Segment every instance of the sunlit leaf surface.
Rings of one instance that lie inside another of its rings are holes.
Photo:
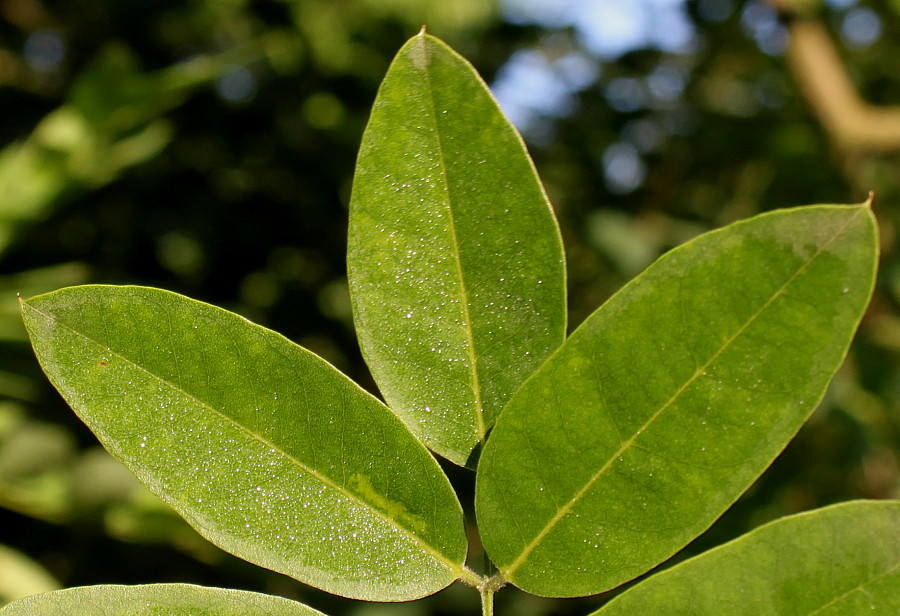
[[[507,579],[531,593],[559,596],[595,594],[630,580],[667,558],[711,525],[774,459],[817,405],[844,355],[872,291],[877,253],[874,220],[867,205],[857,206],[819,206],[769,213],[705,235],[668,253],[595,312],[516,394],[497,423],[478,468],[476,507],[485,549]]]
[[[243,591],[209,588],[183,584],[157,584],[159,585],[129,586],[106,585],[74,588],[35,596],[14,602],[0,610],[1,616],[246,616],[322,616],[320,612],[299,603],[278,597]]]
[[[593,616],[633,616],[637,614],[664,614],[674,616],[758,616],[763,614],[801,616],[858,616],[866,614],[900,614],[900,502],[870,502],[846,503],[773,522],[729,543],[692,559],[648,579],[609,603]]]
[[[112,453],[213,543],[247,560],[340,595],[375,600],[415,599],[444,587],[458,576],[467,550],[461,508],[445,476],[432,457],[392,412],[321,359],[278,335],[229,312],[164,291],[139,287],[86,286],[66,289],[24,301],[23,314],[38,358],[54,385]]]
[[[562,343],[565,333],[565,262],[557,225],[524,146],[471,66],[437,39],[421,33],[399,51],[381,87],[361,147],[352,195],[348,264],[355,319],[362,350],[383,395],[390,406],[429,447],[458,464],[466,464],[505,403],[527,377]]]

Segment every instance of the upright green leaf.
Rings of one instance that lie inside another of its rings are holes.
[[[505,578],[527,591],[542,595],[571,596],[598,593],[633,578],[667,558],[712,524],[774,459],[817,405],[844,355],[872,291],[877,255],[875,223],[867,205],[807,207],[770,213],[704,235],[664,256],[595,312],[514,396],[495,427],[478,468],[476,510],[486,550]]]
[[[651,577],[618,597],[592,616],[632,616],[640,614],[664,614],[668,616],[757,616],[766,614],[800,616],[853,616],[865,614],[900,614],[900,502],[868,502],[845,503],[775,521],[740,538]]]
[[[0,616],[264,616],[323,616],[320,612],[299,603],[282,598],[252,592],[202,587],[184,584],[160,584],[156,585],[132,586],[105,585],[73,588],[34,596],[14,602],[0,610]]]
[[[465,464],[510,396],[565,338],[565,284],[564,257],[557,225],[522,141],[500,111],[483,82],[467,62],[435,38],[420,33],[401,48],[380,89],[360,151],[351,204],[348,265],[355,319],[363,352],[387,403],[425,444],[457,464]]]
[[[278,335],[229,312],[164,291],[137,287],[86,286],[66,289],[24,301],[21,309],[41,366],[65,398],[111,452],[210,541],[247,560],[339,595],[374,600],[412,600],[438,590],[460,576],[467,546],[461,509],[448,481],[432,457],[392,412],[323,360]]]

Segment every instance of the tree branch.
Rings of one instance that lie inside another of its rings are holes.
[[[768,0],[782,15],[789,30],[790,38],[787,54],[787,60],[801,91],[821,123],[839,148],[851,151],[865,150],[886,152],[900,150],[900,106],[881,107],[870,104],[860,97],[847,72],[832,40],[822,23],[803,10],[797,0]]]

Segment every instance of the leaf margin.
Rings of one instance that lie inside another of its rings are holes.
[[[851,205],[837,204],[820,204],[771,210],[704,233],[664,253],[657,261],[663,260],[705,238],[725,231],[729,228],[767,217],[817,208],[823,210],[855,210],[865,217],[865,223],[873,238],[871,270],[866,282],[867,297],[871,297],[874,287],[878,264],[878,233],[877,224],[871,209],[873,198],[871,194],[865,202]],[[505,581],[513,584],[528,592],[542,596],[555,597],[567,597],[584,596],[607,590],[616,585],[588,592],[549,593],[530,584],[520,584],[515,575],[540,542],[574,505],[570,505],[562,515],[557,515],[554,523],[546,525],[537,538],[528,545],[510,565],[498,565],[499,572]],[[550,356],[540,369],[529,377],[508,405],[495,428],[502,430],[503,423],[510,421],[507,411],[521,394],[560,356],[564,353],[570,340],[578,336],[580,331],[586,327],[592,318],[614,300],[642,280],[647,272],[657,264],[655,262],[643,272],[627,283],[596,310],[570,335],[565,344]],[[484,483],[484,473],[479,473],[476,488],[476,516],[481,508],[478,503],[482,500],[482,492],[478,484]],[[827,391],[826,386],[814,403],[810,405],[809,414],[818,406]],[[845,357],[855,336],[850,336],[843,348],[841,357]],[[482,517],[478,516],[483,533],[489,533],[489,525],[483,524]],[[856,331],[865,311],[861,310],[852,331]],[[584,489],[579,491],[581,497],[596,481],[595,477]],[[491,458],[490,452],[493,441],[489,441],[486,451],[487,459]],[[830,373],[829,382],[842,362],[838,362]],[[485,547],[490,556],[490,539],[486,537]],[[696,536],[700,534],[720,516],[715,517]],[[616,452],[616,456],[610,456],[610,461],[614,461],[620,452]],[[751,481],[740,493],[744,492],[753,483]],[[643,433],[641,429],[635,437]]]
[[[372,408],[379,408],[384,418],[408,436],[409,445],[417,447],[415,454],[433,466],[435,480],[440,481],[454,503],[462,521],[462,510],[445,474],[428,451],[409,431],[407,427],[380,401],[324,359],[275,332],[226,309],[166,290],[135,285],[116,285],[90,284],[63,288],[26,299],[19,298],[24,320],[40,363],[51,383],[62,393],[66,389],[46,366],[45,359],[38,352],[38,343],[44,342],[34,337],[28,311],[43,314],[33,304],[56,296],[56,300],[68,294],[97,292],[145,293],[173,299],[184,306],[206,311],[245,327],[247,332],[268,337],[300,354],[337,381],[337,385],[351,389]],[[320,582],[293,576],[298,580],[341,596],[368,600],[397,601],[417,599],[437,591],[458,579],[471,580],[473,575],[465,566],[465,547],[464,534],[460,532],[462,550],[457,563],[441,554],[441,550],[417,535],[415,529],[393,520],[375,504],[367,502],[348,488],[328,479],[329,486],[350,499],[358,502],[375,517],[379,518],[422,547],[427,554],[445,567],[449,574],[442,586],[415,595],[363,594],[358,595],[325,586]],[[77,390],[74,394],[64,393],[63,397],[80,418],[101,441],[106,449],[133,472],[141,482],[171,507],[205,538],[221,548],[259,566],[293,575],[267,563],[261,562],[253,555],[241,554],[237,548],[223,546],[220,539],[212,538],[215,532],[198,523],[194,513],[175,498],[159,490],[145,475],[146,468],[133,463],[120,445],[97,432],[92,422],[85,418],[92,413],[79,405]],[[324,482],[323,475],[260,436],[174,383],[166,383],[251,436],[255,440],[272,446],[307,472]],[[166,381],[126,357],[121,358],[160,381]],[[77,331],[71,330],[77,335],[100,347],[105,345]],[[105,352],[111,357],[114,352],[107,347]]]

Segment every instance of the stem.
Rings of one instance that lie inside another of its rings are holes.
[[[495,592],[504,586],[506,582],[502,575],[499,572],[490,578],[484,580],[477,588],[480,594],[482,606],[482,616],[493,616],[494,612],[493,597]]]
[[[482,616],[493,616],[494,610],[493,600],[495,589],[489,584],[484,584],[479,590],[481,598],[482,612]]]

